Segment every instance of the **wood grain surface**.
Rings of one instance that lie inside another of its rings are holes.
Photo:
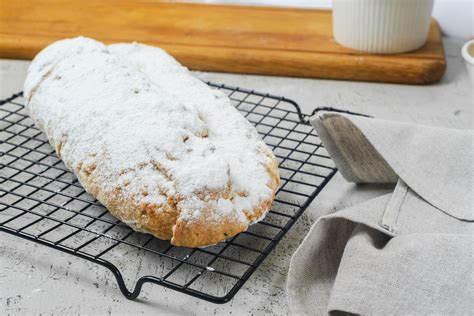
[[[139,0],[133,1],[99,1],[95,0],[81,1],[41,0],[0,0],[0,57],[8,58],[31,59],[44,47],[59,39],[81,35],[95,38],[106,43],[135,41],[162,47],[178,59],[183,64],[195,70],[320,78],[417,84],[426,84],[439,81],[444,74],[446,65],[443,46],[439,29],[435,21],[432,22],[428,41],[425,46],[416,52],[394,55],[371,55],[344,48],[332,39],[331,12],[323,10],[178,3]]]

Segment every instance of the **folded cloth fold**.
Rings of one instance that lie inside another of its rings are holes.
[[[290,310],[293,314],[325,314],[329,312],[346,312],[358,314],[469,314],[474,310],[473,267],[473,160],[474,132],[422,126],[333,113],[325,113],[312,118],[312,123],[326,148],[344,177],[349,181],[359,183],[397,183],[394,192],[353,207],[322,217],[316,222],[292,258],[288,278],[287,291]]]

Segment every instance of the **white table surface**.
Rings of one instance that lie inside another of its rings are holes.
[[[223,305],[216,305],[155,285],[145,285],[138,301],[129,301],[123,297],[116,285],[113,275],[107,270],[94,264],[4,233],[0,233],[0,314],[16,313],[55,314],[71,313],[98,314],[201,314],[211,315],[236,314],[287,314],[285,291],[286,277],[290,258],[314,221],[317,217],[387,192],[388,188],[375,189],[370,186],[357,186],[347,183],[337,174],[312,204],[308,210],[244,286],[231,302]],[[427,86],[416,86],[257,76],[210,73],[197,73],[202,79],[238,86],[287,97],[298,102],[304,112],[309,113],[315,106],[330,106],[365,113],[381,118],[464,129],[473,129],[474,91],[460,54],[462,40],[445,39],[448,68],[443,80],[438,84]],[[27,67],[29,63],[25,61],[0,60],[0,100],[21,90]]]

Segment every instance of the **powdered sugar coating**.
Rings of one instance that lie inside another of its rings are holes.
[[[101,43],[89,38],[81,37],[76,38],[61,40],[43,49],[35,58],[28,70],[27,79],[24,84],[23,93],[26,99],[28,99],[32,91],[36,88],[43,78],[54,66],[59,61],[67,57],[72,57],[83,53],[102,52],[106,52],[106,46]]]
[[[237,205],[237,209],[250,209],[260,201],[268,196],[268,188],[265,184],[268,180],[268,174],[261,164],[266,162],[259,153],[269,151],[265,144],[261,141],[253,126],[232,106],[228,97],[219,90],[213,90],[200,80],[190,75],[188,70],[177,62],[173,57],[160,48],[135,43],[133,44],[114,44],[108,46],[108,50],[113,54],[129,62],[151,79],[153,83],[162,88],[183,104],[194,106],[199,110],[200,117],[205,121],[209,131],[209,141],[216,147],[215,154],[227,163],[233,190],[237,192],[245,192],[245,197],[236,195],[233,200],[233,206]],[[214,175],[207,173],[211,171],[221,172],[217,170],[207,170],[203,173],[196,171],[189,174],[195,177],[195,181],[214,181],[218,174]],[[225,201],[220,201],[222,205],[221,210],[231,206],[224,207]],[[188,193],[192,192],[193,188],[189,186]]]
[[[270,185],[272,179],[267,169],[275,160],[271,152],[260,139],[256,131],[236,110],[225,95],[212,89],[194,77],[170,56],[160,49],[137,44],[118,44],[107,47],[93,39],[77,38],[55,43],[43,51],[32,63],[25,85],[27,107],[36,124],[45,132],[67,167],[79,175],[79,179],[90,179],[104,191],[120,195],[121,200],[135,199],[138,204],[164,205],[172,199],[179,211],[179,219],[189,221],[200,219],[204,216],[210,221],[220,221],[224,218],[240,221],[245,225],[251,224],[247,212],[257,207],[261,201],[273,199],[274,189]],[[124,222],[140,231],[140,224],[134,221]],[[154,211],[161,212],[158,206]]]

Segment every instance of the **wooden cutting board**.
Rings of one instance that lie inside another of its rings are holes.
[[[59,39],[81,35],[92,37],[107,43],[135,41],[162,47],[191,69],[199,70],[289,76],[417,84],[426,84],[439,81],[445,72],[446,62],[440,32],[436,22],[432,21],[428,42],[424,47],[413,53],[394,55],[371,55],[347,49],[335,43],[332,37],[331,12],[322,10],[176,3],[153,1],[114,1],[0,0],[0,57],[8,58],[31,59],[45,46]]]

